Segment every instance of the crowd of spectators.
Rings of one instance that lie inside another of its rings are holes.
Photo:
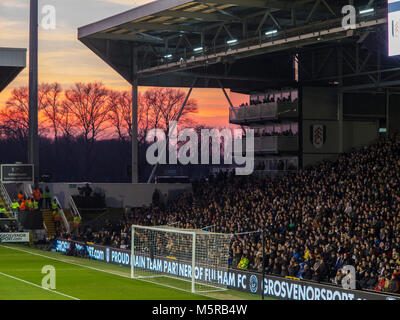
[[[16,225],[15,221],[12,220],[2,225],[0,225],[0,233],[15,232],[19,231]]]
[[[150,225],[163,225],[176,223],[183,228],[200,228],[213,225],[216,232],[235,234],[232,239],[230,253],[231,267],[244,266],[240,261],[246,260],[245,268],[262,271],[263,261],[262,243],[259,230],[265,229],[265,267],[267,273],[325,282],[340,284],[344,274],[342,267],[351,264],[356,268],[357,288],[399,293],[400,253],[400,135],[388,140],[381,140],[369,146],[340,155],[335,162],[325,162],[276,179],[234,176],[221,173],[216,177],[194,183],[192,192],[183,194],[176,200],[164,204],[134,209],[117,222],[108,221],[101,230],[86,229],[80,234],[79,239],[129,249],[130,241],[130,228],[131,224]]]
[[[288,164],[287,161],[279,160],[268,160],[264,161],[261,161],[256,164],[254,169],[257,170],[263,171],[264,170],[278,171],[291,170],[295,170],[295,166],[294,168],[293,164]],[[285,169],[285,161],[287,165]]]
[[[267,129],[259,129],[254,131],[254,137],[274,136],[297,136],[297,133],[294,133],[291,129],[280,131],[267,131]]]
[[[287,96],[289,97],[275,97],[272,95],[268,95],[263,99],[258,99],[260,98],[254,99],[250,99],[250,103],[243,103],[238,107],[243,107],[262,104],[274,102],[296,102],[298,98],[292,99],[291,95]]]

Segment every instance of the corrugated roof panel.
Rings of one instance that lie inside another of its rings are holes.
[[[177,18],[172,21],[174,22],[178,22],[176,23],[182,22],[184,22],[190,19],[183,17],[179,17],[181,18]]]
[[[198,3],[195,2],[191,2],[184,4],[170,9],[174,11],[178,10],[189,7],[189,6],[193,6],[193,5]]]
[[[118,30],[118,27],[112,27],[114,28],[110,28],[99,33],[111,33],[116,30]]]
[[[199,5],[195,6],[185,10],[183,11],[191,12],[195,12],[200,10],[207,9],[208,7],[204,5]]]
[[[150,23],[160,22],[164,22],[170,20],[171,20],[172,17],[164,16],[160,17],[157,17],[153,19],[146,21]]]
[[[120,28],[122,29],[120,29],[117,30],[111,33],[115,34],[123,34],[131,32],[131,31],[124,29]]]
[[[152,15],[144,17],[134,20],[133,22],[143,22],[148,20],[154,18],[154,16],[150,16]]]

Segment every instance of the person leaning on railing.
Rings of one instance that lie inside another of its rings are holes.
[[[51,207],[54,219],[56,230],[57,230],[60,228],[62,215],[57,202],[56,198],[54,198],[52,204],[51,202]]]
[[[242,256],[242,257],[237,267],[239,269],[245,270],[247,269],[249,264],[249,260],[246,256]]]
[[[81,223],[82,225],[81,218],[79,216],[75,216],[73,219],[73,224],[76,231],[78,233],[80,229]]]
[[[59,231],[61,226],[61,222],[62,216],[61,209],[60,209],[57,207],[58,208],[53,211],[55,225],[56,231]]]

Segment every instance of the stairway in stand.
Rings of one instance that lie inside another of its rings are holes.
[[[73,221],[73,216],[71,210],[67,209],[63,209],[64,213],[65,216],[70,226],[70,227],[72,231]]]
[[[0,192],[0,208],[6,208],[7,212],[2,216],[1,212],[0,214],[0,218],[11,218],[12,216],[12,215],[9,208],[8,207],[3,197],[2,192]]]
[[[55,224],[53,214],[51,210],[42,210],[44,223],[46,227],[47,231],[47,234],[48,238],[54,238],[55,234]]]

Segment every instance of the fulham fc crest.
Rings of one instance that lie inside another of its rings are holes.
[[[310,139],[312,143],[315,148],[319,149],[325,144],[326,138],[326,126],[321,124],[316,124],[311,126],[311,135]]]

